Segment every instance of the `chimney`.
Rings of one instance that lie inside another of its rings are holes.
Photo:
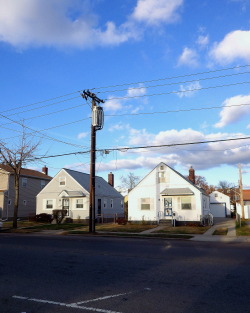
[[[45,165],[42,169],[42,173],[45,173],[43,174],[48,175],[48,169]]]
[[[189,170],[189,174],[188,178],[194,185],[195,183],[195,171],[192,167],[192,165]]]
[[[108,182],[113,188],[114,186],[114,175],[111,171],[108,175]]]

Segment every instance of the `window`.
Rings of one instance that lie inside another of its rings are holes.
[[[12,201],[10,198],[8,201],[8,205],[11,205]]]
[[[159,172],[158,175],[158,179],[159,183],[166,182],[165,173],[166,172]]]
[[[76,199],[76,208],[83,208],[83,199]]]
[[[27,178],[22,178],[22,187],[26,187],[27,185]]]
[[[110,199],[110,207],[113,208],[113,199]]]
[[[150,210],[150,198],[141,198],[141,210]]]
[[[41,180],[40,184],[41,183],[40,187],[41,185],[41,189],[43,189],[44,188],[46,184],[45,180]]]
[[[53,200],[46,200],[46,209],[53,209]]]
[[[121,208],[123,208],[124,204],[124,200],[121,200]]]
[[[65,186],[66,184],[66,177],[59,177],[59,185],[61,186]]]
[[[26,206],[27,204],[27,200],[23,200],[23,205]]]
[[[216,197],[218,197],[218,194],[216,193],[213,195]]]
[[[164,170],[164,166],[162,164],[160,167],[161,172],[162,171]]]
[[[107,206],[107,199],[104,199],[103,202],[103,207],[106,208]]]
[[[191,202],[191,197],[182,197],[181,200],[181,209],[184,210],[190,210],[192,209]]]

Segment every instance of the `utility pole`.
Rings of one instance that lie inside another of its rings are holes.
[[[87,100],[89,98],[93,99],[92,100],[92,112],[91,135],[91,141],[90,164],[90,187],[89,210],[89,232],[91,233],[95,233],[95,174],[96,152],[96,131],[101,129],[103,128],[104,116],[102,107],[96,104],[103,103],[104,103],[104,100],[99,99],[94,93],[92,93],[88,90],[84,90],[82,94],[81,94],[83,98]]]
[[[245,219],[244,205],[243,198],[243,192],[242,181],[242,177],[241,164],[238,164],[239,172],[239,181],[240,201],[242,212],[242,219]]]

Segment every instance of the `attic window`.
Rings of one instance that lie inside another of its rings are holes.
[[[66,177],[59,177],[59,185],[61,186],[65,186],[66,184]]]
[[[162,171],[164,170],[164,166],[162,164],[160,167],[161,172]]]
[[[216,197],[218,197],[218,194],[216,193],[213,195]]]

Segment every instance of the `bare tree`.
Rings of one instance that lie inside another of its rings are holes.
[[[14,180],[15,196],[14,207],[13,224],[13,228],[17,228],[18,209],[19,201],[19,183],[21,171],[22,167],[27,160],[33,158],[39,144],[40,143],[32,143],[32,140],[28,140],[24,130],[20,142],[16,145],[13,144],[12,146],[8,145],[2,141],[0,141],[0,162],[10,166],[13,171],[14,175]]]
[[[136,186],[140,179],[140,177],[135,175],[133,174],[135,173],[129,172],[127,176],[121,176],[122,189],[123,188],[127,188],[125,189],[129,190],[133,189]]]
[[[203,176],[195,176],[196,185],[204,190],[208,195],[215,190],[216,190],[216,187],[212,185],[209,185],[206,180],[207,179]]]

